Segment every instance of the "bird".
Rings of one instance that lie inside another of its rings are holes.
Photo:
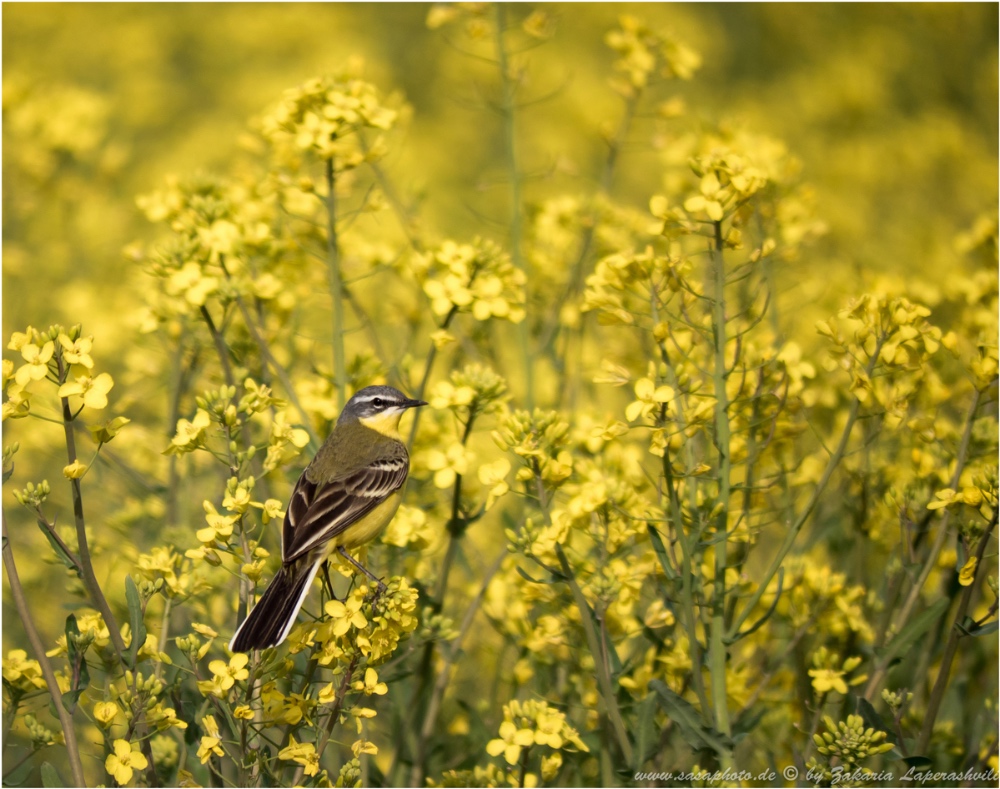
[[[426,401],[409,398],[392,386],[380,385],[363,387],[345,405],[331,433],[297,481],[286,510],[282,530],[281,566],[257,603],[235,633],[229,645],[231,652],[247,652],[280,644],[289,635],[318,570],[335,551],[341,554],[383,590],[385,585],[347,552],[376,538],[393,517],[399,505],[409,470],[409,455],[397,429],[400,419],[408,409],[427,405]]]

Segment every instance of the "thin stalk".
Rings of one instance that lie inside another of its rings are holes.
[[[716,285],[712,319],[714,342],[715,438],[718,460],[719,488],[718,499],[721,509],[717,517],[714,549],[715,571],[711,632],[709,646],[709,668],[716,728],[727,736],[732,735],[728,709],[726,678],[726,646],[724,642],[727,557],[726,538],[731,488],[731,469],[730,428],[728,410],[727,377],[725,353],[726,340],[725,285],[722,226],[718,220],[715,224],[715,245],[710,256]]]
[[[462,476],[457,473],[453,489],[451,516],[447,524],[449,535],[449,541],[439,574],[437,589],[430,605],[439,613],[442,609],[450,572],[465,526],[460,515]],[[413,730],[421,712],[421,701],[425,694],[434,662],[434,656],[437,646],[437,641],[430,641],[425,645],[420,665],[418,684],[414,692],[409,717],[408,730]],[[423,762],[425,758],[426,742],[421,738],[417,743],[417,751],[412,770],[414,775],[423,771]],[[466,424],[461,441],[463,447],[467,445],[475,419],[475,415],[470,405],[469,419]],[[421,781],[411,778],[411,784],[419,785]],[[429,705],[435,703],[432,695]],[[429,712],[425,711],[425,720]]]
[[[682,555],[681,578],[682,615],[683,625],[689,636],[689,649],[692,666],[702,666],[702,648],[697,636],[697,618],[691,568],[693,549],[684,528],[683,514],[677,482],[674,478],[668,443],[664,450],[663,461],[663,476],[668,489],[671,512]],[[685,411],[680,389],[670,357],[663,342],[658,342],[660,356],[669,374],[669,382],[677,394],[675,404],[679,429],[685,429]],[[692,672],[694,688],[700,703],[702,719],[706,726],[711,725],[710,708],[701,670]],[[651,293],[651,313],[654,323],[660,323],[658,305],[655,291]],[[689,467],[693,467],[690,442],[684,442],[688,455]],[[666,421],[666,404],[661,414],[661,421]],[[693,493],[693,486],[689,486]]]
[[[453,489],[451,516],[447,524],[449,535],[449,543],[440,574],[436,597],[434,603],[440,611],[447,588],[447,583],[457,546],[464,533],[467,525],[460,516],[461,505],[462,475],[457,473]],[[463,447],[467,445],[475,419],[475,415],[470,407],[469,417],[460,442]]]
[[[900,628],[908,619],[931,572],[937,564],[937,558],[948,536],[951,511],[948,507],[942,517],[937,536],[918,577],[911,588],[896,620]],[[951,488],[957,488],[967,458],[971,435],[982,393],[976,390],[968,411],[962,437],[956,456],[956,464],[950,483]],[[876,666],[866,687],[864,695],[869,701],[889,670],[887,663],[881,660]]]
[[[162,654],[166,651],[169,634],[170,624],[170,619],[173,603],[173,598],[166,597],[162,619],[161,631],[158,640],[157,651]],[[155,676],[159,679],[162,678],[163,670],[163,662],[157,661],[154,671]]]
[[[12,700],[11,706],[4,705],[2,727],[2,740],[0,740],[0,760],[2,760],[2,755],[6,753],[6,749],[9,743],[9,736],[10,730],[16,718],[17,711],[20,705],[17,701]]]
[[[521,178],[517,153],[515,119],[515,95],[517,84],[511,77],[507,51],[504,39],[506,27],[506,16],[505,3],[494,3],[497,63],[501,88],[501,112],[503,119],[504,144],[510,181],[509,191],[510,211],[510,243],[512,260],[519,270],[525,271],[526,267],[522,252],[522,209]],[[526,320],[516,325],[525,374],[525,404],[529,412],[534,410],[534,373],[528,339],[528,326]]]
[[[952,664],[957,652],[959,640],[964,634],[960,626],[967,614],[973,594],[977,587],[982,574],[983,556],[998,519],[998,510],[995,508],[989,524],[982,536],[976,553],[977,567],[973,582],[963,588],[959,603],[942,658],[941,666],[930,696],[915,752],[924,754],[927,750],[939,710],[949,683]]]
[[[421,729],[410,779],[410,786],[423,786],[427,745],[435,729],[442,700],[451,678],[451,670],[460,655],[462,643],[470,628],[476,614],[480,607],[490,583],[500,568],[508,552],[504,549],[484,576],[479,592],[468,606],[457,636],[451,643],[449,652],[444,658],[438,673]]]
[[[595,662],[597,679],[606,714],[611,724],[626,764],[631,766],[633,761],[633,749],[618,706],[614,688],[612,684],[610,666],[594,627],[593,612],[572,571],[561,545],[557,543],[555,547],[561,570],[569,587],[580,614],[581,622],[590,652]],[[552,523],[547,497],[537,460],[533,458],[533,467],[539,504],[547,526],[551,527]]]
[[[336,222],[336,204],[334,162],[332,156],[324,162],[326,167],[327,203],[327,227],[328,235],[327,244],[329,283],[332,302],[333,322],[333,344],[335,381],[338,391],[338,406],[341,411],[345,405],[347,384],[343,320],[343,288]]]
[[[112,612],[95,575],[87,537],[80,479],[71,479],[71,485],[74,515],[78,544],[78,557],[80,562],[81,576],[91,600],[102,616],[109,630],[109,636],[121,663],[125,665],[124,656],[126,649],[117,621]],[[62,397],[61,401],[68,462],[71,466],[77,459],[73,423],[74,417],[67,397]],[[61,354],[58,358],[59,379],[64,381],[66,369]]]
[[[229,387],[235,387],[235,380],[229,358],[229,351],[221,332],[219,331],[206,307],[203,304],[200,308],[200,312],[208,327],[214,343],[222,368],[224,380]]]
[[[359,651],[352,659],[344,675],[339,688],[335,704],[328,717],[322,733],[316,745],[316,751],[322,757],[333,730],[337,724],[346,694],[361,656]],[[292,786],[300,786],[304,773],[304,766],[300,765],[297,770],[290,784]]]
[[[520,762],[519,770],[519,774],[517,786],[522,789],[525,785],[525,781],[529,760],[529,756],[531,748],[530,745],[522,750],[523,751]]]
[[[589,649],[595,661],[597,678],[605,709],[626,764],[632,765],[634,754],[617,702],[612,682],[609,662],[596,633],[592,616],[593,612],[573,574],[561,545],[557,543],[555,547],[562,572],[565,576],[575,602],[579,610],[582,624]]]
[[[75,786],[87,787],[80,755],[72,716],[63,703],[61,690],[47,655],[45,646],[34,623],[17,571],[7,530],[5,513],[2,513],[3,560],[16,609],[33,651],[39,664],[64,733],[64,739]]]
[[[166,427],[166,434],[170,436],[176,428],[179,416],[180,402],[184,386],[184,343],[183,335],[179,342],[173,359],[171,388]],[[178,455],[171,454],[168,458],[168,476],[165,519],[168,526],[174,526],[179,522],[178,511],[178,490],[180,481],[177,466]]]
[[[125,657],[126,649],[118,624],[96,577],[94,570],[87,537],[80,479],[71,479],[71,485],[74,515],[78,544],[78,555],[83,583],[91,600],[102,616],[109,631],[109,637],[122,667],[127,668]],[[142,750],[147,759],[147,767],[144,772],[149,787],[158,785],[150,744],[148,739],[144,713],[140,713],[134,722],[135,727],[139,734]],[[68,462],[71,466],[77,459],[73,421],[75,417],[70,407],[68,397],[61,397],[61,403]],[[64,383],[67,373],[67,369],[61,353],[57,357],[58,380]]]
[[[266,341],[254,323],[245,304],[240,296],[236,296],[236,301],[249,332],[257,345],[262,355],[280,382],[293,406],[299,413],[303,421],[303,425],[310,437],[310,450],[314,453],[320,448],[321,442],[310,422],[305,411],[302,407],[286,370],[274,357]]]
[[[937,538],[918,579],[909,593],[897,621],[901,623],[906,621],[921,592],[923,586],[934,567],[948,531],[947,526],[951,510],[947,508],[942,518],[942,524]],[[974,395],[967,414],[966,422],[958,451],[956,457],[956,465],[950,483],[950,487],[957,488],[966,463],[971,436],[982,393],[977,390]]]
[[[437,353],[437,346],[432,344],[429,350],[421,380],[417,391],[413,396],[418,399],[422,399],[429,380]],[[414,409],[415,412],[407,442],[407,449],[412,450],[415,437],[418,427],[421,409]],[[458,312],[458,306],[452,306],[439,327],[439,330],[446,330]]]
[[[740,628],[752,612],[766,592],[771,581],[777,573],[785,557],[793,546],[798,535],[814,510],[834,473],[844,457],[854,425],[857,421],[861,402],[855,397],[851,406],[848,417],[838,443],[830,457],[822,475],[805,506],[787,532],[786,537],[761,580],[750,600],[732,624],[725,639],[727,643],[733,643],[738,637]],[[866,375],[870,378],[884,343],[885,338],[880,337],[866,367]]]
[[[376,161],[369,162],[369,167],[396,216],[398,221],[412,248],[418,252],[423,250],[423,246],[416,232],[417,221],[397,194],[391,182]],[[370,148],[363,134],[359,134],[358,138],[362,151],[367,156],[370,152]]]
[[[695,606],[691,567],[693,551],[684,530],[682,512],[672,479],[672,471],[670,467],[669,452],[665,450],[663,459],[664,475],[670,480],[671,498],[677,500],[671,502],[671,508],[674,514],[676,532],[682,555],[681,578],[682,618],[685,630],[688,631],[690,656],[693,667],[700,667],[702,663],[702,649],[697,634],[697,617]],[[700,702],[702,719],[707,726],[710,721],[710,708],[702,674],[699,669],[692,672],[695,691]]]

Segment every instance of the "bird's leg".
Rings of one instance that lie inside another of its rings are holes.
[[[338,600],[338,599],[334,592],[329,574],[329,560],[323,562],[322,568],[324,579],[324,586],[331,600]]]
[[[376,600],[385,592],[387,588],[383,581],[375,576],[366,568],[356,560],[341,546],[338,549],[342,556],[348,560],[354,567],[361,571],[365,576],[376,584],[376,591],[375,598]]]

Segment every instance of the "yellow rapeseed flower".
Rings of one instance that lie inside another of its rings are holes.
[[[73,380],[63,384],[58,391],[58,397],[81,397],[85,406],[97,410],[105,408],[108,403],[107,393],[115,386],[111,375],[107,373],[102,373],[95,377],[79,376]]]
[[[202,721],[202,727],[206,734],[201,737],[197,754],[202,764],[206,764],[213,754],[222,758],[224,752],[221,746],[221,740],[217,723],[212,715],[205,715]]]
[[[316,775],[319,770],[319,756],[312,743],[302,743],[296,742],[294,735],[289,735],[289,745],[279,751],[278,758],[284,760],[290,760],[305,767],[304,773],[309,776]]]
[[[119,711],[119,707],[115,702],[107,701],[98,701],[94,707],[94,717],[100,727],[106,728],[113,722]]]
[[[113,776],[116,782],[120,785],[126,784],[131,780],[134,770],[143,770],[149,765],[146,758],[141,752],[134,750],[128,740],[116,739],[113,746],[114,752],[108,756],[105,762],[105,768],[108,774]]]
[[[963,586],[970,586],[974,582],[978,564],[978,557],[972,555],[966,562],[961,569],[959,575],[959,583]]]

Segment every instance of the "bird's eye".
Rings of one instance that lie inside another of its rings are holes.
[[[381,397],[377,397],[372,400],[372,404],[377,408],[381,408],[383,406],[384,402]]]

